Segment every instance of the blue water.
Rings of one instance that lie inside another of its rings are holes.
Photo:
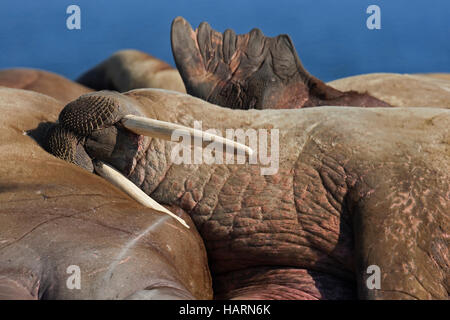
[[[130,0],[126,1],[94,0],[69,1],[63,0],[0,0],[0,68],[27,67],[46,69],[66,76],[73,79],[117,50],[127,48],[140,49],[173,64],[170,42],[170,25],[173,18],[180,15],[184,17],[195,27],[201,22],[206,20],[217,30],[233,29],[238,33],[245,33],[257,26],[267,35],[273,36],[283,33],[289,34],[292,38],[303,63],[310,72],[326,81],[351,75],[373,72],[397,72],[401,73],[436,72],[450,72],[450,0],[338,0],[258,0],[216,0]],[[72,3],[81,7],[81,30],[67,30],[66,25],[66,9]],[[381,7],[381,30],[369,30],[366,26],[366,9],[371,3]]]

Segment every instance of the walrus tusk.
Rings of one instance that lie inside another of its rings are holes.
[[[128,179],[124,176],[118,171],[112,167],[100,161],[96,160],[97,161],[93,161],[95,170],[99,175],[119,188],[126,193],[135,200],[141,204],[145,206],[153,209],[167,214],[177,220],[183,225],[189,229],[190,228],[183,219],[177,216],[168,210],[150,197],[146,194]]]
[[[160,138],[165,140],[172,141],[172,135],[174,131],[178,131],[187,135],[210,142],[214,141],[233,148],[233,150],[242,151],[249,156],[253,154],[253,150],[249,147],[243,144],[212,134],[177,124],[143,117],[132,115],[127,115],[123,117],[121,121],[125,128],[137,134]]]

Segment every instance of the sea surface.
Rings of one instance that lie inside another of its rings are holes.
[[[96,0],[67,1],[63,0],[0,0],[0,68],[27,67],[49,70],[73,79],[119,49],[130,48],[142,50],[174,65],[170,43],[170,24],[176,16],[183,16],[196,28],[201,21],[208,21],[213,28],[222,32],[228,28],[234,29],[237,33],[245,33],[257,26],[267,35],[272,37],[285,32],[291,36],[304,65],[311,73],[326,81],[356,74],[378,72],[416,73],[431,72],[450,72],[450,0],[288,0],[227,0],[216,1],[210,0],[130,0],[126,1]],[[67,7],[72,4],[79,5],[81,12],[81,30],[67,30],[66,21],[69,16],[66,12]],[[381,11],[381,29],[369,30],[366,25],[368,7],[373,4],[378,5]]]

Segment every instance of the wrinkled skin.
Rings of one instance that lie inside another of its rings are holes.
[[[351,298],[374,299],[447,299],[449,288],[448,244],[450,191],[449,187],[450,157],[448,152],[450,115],[448,110],[428,108],[366,109],[329,107],[295,110],[234,111],[218,107],[186,95],[156,90],[136,90],[125,94],[95,93],[98,105],[103,98],[105,106],[115,108],[123,104],[148,117],[193,126],[193,121],[202,119],[204,128],[276,128],[280,130],[280,165],[276,175],[261,176],[259,165],[175,165],[169,160],[174,143],[152,138],[144,153],[131,161],[135,164],[121,171],[144,191],[160,203],[180,208],[191,216],[206,246],[216,298],[347,299]],[[381,268],[381,290],[369,290],[366,285],[367,267],[375,264]],[[91,108],[92,94],[78,99],[76,104],[81,108]],[[97,151],[97,159],[121,163],[125,155],[117,155],[116,159],[102,159],[100,150],[90,150],[88,156]],[[108,133],[106,125],[98,131]]]
[[[354,91],[342,92],[327,85],[307,72],[302,65],[291,39],[288,35],[282,35],[272,38],[264,36],[260,29],[254,29],[245,35],[236,35],[230,28],[222,34],[212,29],[205,21],[194,31],[186,20],[178,16],[173,22],[171,34],[172,50],[176,64],[185,84],[187,93],[212,103],[229,108],[244,109],[286,109],[330,105],[369,107],[389,107],[390,105],[367,94]]]
[[[0,177],[0,299],[208,299],[212,297],[211,281],[203,243],[187,214],[175,210],[191,225],[191,229],[187,229],[173,219],[153,210],[143,207],[101,178],[85,170],[56,158],[44,151],[31,137],[41,142],[49,122],[54,122],[64,105],[51,97],[29,91],[0,88]],[[70,265],[79,265],[81,273],[81,289],[67,289],[66,282],[70,275],[66,271]],[[23,132],[37,127],[26,136]]]

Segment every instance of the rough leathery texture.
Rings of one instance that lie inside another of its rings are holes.
[[[75,134],[61,126],[54,125],[49,129],[47,139],[45,145],[45,149],[50,153],[63,160],[67,161],[71,163],[75,163],[75,156],[76,152],[77,138]]]
[[[169,160],[175,143],[152,140],[131,170],[123,173],[157,201],[185,211],[191,216],[205,242],[213,275],[217,280],[233,273],[246,275],[245,270],[293,269],[282,276],[289,279],[287,288],[294,288],[292,294],[302,298],[313,292],[313,297],[333,296],[328,290],[333,283],[340,285],[334,295],[345,297],[356,294],[356,288],[349,293],[345,290],[357,283],[358,296],[362,298],[392,298],[405,296],[423,299],[448,297],[448,214],[450,189],[447,183],[450,161],[447,151],[449,115],[445,109],[362,109],[329,107],[320,109],[261,111],[240,111],[223,109],[188,96],[153,90],[138,90],[126,94],[135,107],[150,117],[191,126],[195,120],[202,119],[203,129],[215,127],[220,130],[228,128],[280,129],[280,155],[278,171],[273,175],[260,175],[260,164],[219,164],[175,165]],[[252,285],[258,286],[259,277],[253,278],[247,274],[243,280],[246,286],[226,287],[227,281],[214,283],[216,291],[225,296],[254,296]],[[369,292],[365,282],[367,266],[374,264],[380,266],[382,273],[382,290]],[[297,270],[307,270],[299,278]],[[312,285],[313,274],[319,280]],[[280,295],[275,289],[274,296]]]
[[[226,30],[223,34],[211,29],[208,23],[204,22],[194,31],[186,20],[178,16],[173,22],[171,37],[173,54],[178,69],[183,79],[188,93],[212,103],[226,107],[240,109],[279,109],[296,108],[329,105],[340,105],[370,107],[386,107],[390,105],[367,94],[353,91],[342,92],[327,85],[307,72],[302,65],[289,35],[280,35],[273,38],[267,37],[258,29],[253,29],[248,34],[237,35],[231,30]]]
[[[192,126],[194,119],[202,119],[203,129],[244,127],[280,129],[280,169],[274,176],[261,176],[255,165],[172,165],[168,159],[173,144],[166,142],[151,143],[153,157],[148,155],[136,167],[130,178],[159,202],[180,206],[191,215],[205,241],[210,260],[210,266],[215,278],[249,268],[270,267],[295,267],[313,272],[324,272],[331,277],[350,285],[356,277],[360,298],[379,298],[412,297],[426,299],[448,297],[448,217],[450,198],[449,182],[448,131],[449,115],[445,109],[378,109],[366,110],[347,108],[306,109],[301,111],[236,111],[221,109],[190,97],[148,90],[128,93],[142,106],[146,106],[148,116]],[[380,266],[382,273],[382,290],[369,292],[365,289],[366,269],[371,263]],[[215,288],[226,296],[226,290],[218,284]]]
[[[280,266],[276,267],[267,267],[251,268],[235,271],[217,276],[214,278],[215,297],[218,299],[238,299],[247,300],[260,299],[269,300],[273,299],[290,300],[332,300],[355,299],[354,283],[343,280],[325,273],[293,268]]]

